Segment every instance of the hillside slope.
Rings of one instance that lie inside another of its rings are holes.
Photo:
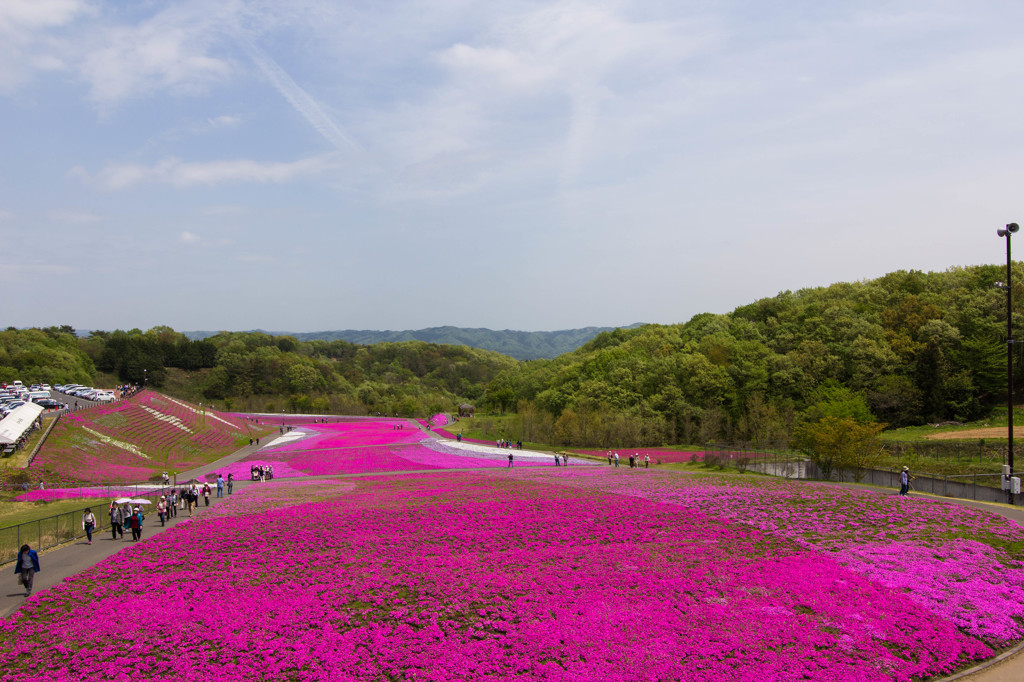
[[[171,473],[184,471],[218,459],[247,444],[250,438],[269,432],[272,428],[264,428],[259,432],[252,431],[254,425],[237,417],[208,410],[202,412],[197,406],[148,390],[126,400],[81,410],[63,415],[31,464],[29,473],[48,482],[75,482],[116,483],[144,481],[165,471]]]

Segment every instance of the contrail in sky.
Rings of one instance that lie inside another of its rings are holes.
[[[250,41],[244,39],[241,44],[250,57],[281,95],[328,141],[340,150],[351,150],[362,151],[361,147],[344,133],[316,101],[289,76],[272,58]]]

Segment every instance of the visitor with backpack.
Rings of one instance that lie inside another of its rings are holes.
[[[96,519],[90,508],[86,508],[83,514],[82,521],[83,529],[87,535],[87,544],[92,545],[92,534],[96,524]]]
[[[34,574],[41,571],[37,551],[30,549],[29,544],[24,544],[20,549],[15,564],[15,574],[19,576],[17,581],[25,587],[25,596],[27,597],[31,595],[33,584]]]

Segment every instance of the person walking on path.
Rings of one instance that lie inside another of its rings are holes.
[[[218,473],[216,482],[217,490],[217,497],[222,498],[224,494],[224,486],[225,482],[223,477]]]
[[[900,476],[900,496],[907,496],[909,489],[910,481],[914,479],[910,474],[907,466],[903,466]]]
[[[611,466],[612,464],[612,452],[608,450],[607,457],[608,465]]]
[[[25,588],[25,597],[31,596],[34,577],[34,573],[41,572],[37,551],[30,549],[29,544],[25,544],[20,548],[15,565],[15,574],[19,576],[19,581]]]
[[[166,513],[167,518],[176,517],[177,505],[176,489],[171,489],[167,498]]]
[[[510,452],[508,455],[508,464],[507,468],[513,468],[513,454]]]
[[[645,469],[649,468],[650,458],[649,453],[645,453],[644,460]]]
[[[87,533],[87,544],[92,545],[92,534],[96,524],[96,520],[94,514],[91,512],[91,508],[86,508],[83,514],[82,521],[83,530]]]
[[[165,497],[161,496],[158,502],[157,506],[158,516],[161,522],[161,526],[164,527],[167,514],[167,506]]]
[[[617,452],[615,452],[613,456],[614,460],[614,466],[617,467],[619,466],[619,456]]]
[[[112,501],[110,512],[110,517],[112,532],[112,540],[116,541],[119,535],[123,538],[123,528],[124,518],[122,508]]]
[[[233,473],[229,473],[227,479],[227,486],[228,494],[233,494]]]
[[[129,524],[131,531],[133,542],[141,539],[141,514],[137,506],[129,518]]]
[[[205,506],[208,507],[210,506],[210,499],[211,489],[208,483],[204,483],[202,490]]]
[[[568,454],[564,452],[562,456],[563,460],[563,466],[567,467],[568,465]]]
[[[559,456],[556,452],[554,456],[555,465],[556,467],[560,466],[560,460]]]

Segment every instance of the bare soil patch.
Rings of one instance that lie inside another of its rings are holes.
[[[988,427],[964,430],[949,431],[926,435],[924,438],[934,440],[974,439],[987,438],[1006,438],[1008,431],[1007,427],[1004,426],[1000,427]],[[1014,436],[1019,437],[1024,436],[1024,426],[1020,426],[1014,425]]]

